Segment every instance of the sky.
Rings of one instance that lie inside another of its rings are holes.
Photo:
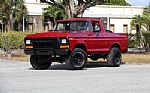
[[[150,2],[150,0],[126,0],[128,3],[134,6],[148,6]]]
[[[126,0],[127,2],[134,6],[148,6],[148,5],[150,2],[150,0]],[[24,1],[32,3],[30,2],[36,2],[36,0],[26,0]],[[37,1],[41,1],[39,0],[37,0]]]

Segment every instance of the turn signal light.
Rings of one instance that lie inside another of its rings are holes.
[[[69,48],[69,45],[61,45],[60,48]]]
[[[26,48],[33,48],[33,46],[26,46]]]

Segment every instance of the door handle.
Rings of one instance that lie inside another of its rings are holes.
[[[92,33],[89,33],[86,35],[91,36],[92,36]]]
[[[92,34],[88,34],[88,36],[92,36]]]

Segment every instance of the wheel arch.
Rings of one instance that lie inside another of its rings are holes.
[[[121,49],[121,48],[119,43],[115,43],[111,46],[110,51],[111,49],[111,48],[115,47]]]
[[[76,44],[74,47],[74,50],[76,48],[80,48],[84,50],[86,53],[87,49],[86,45],[85,45],[81,43],[80,44]]]

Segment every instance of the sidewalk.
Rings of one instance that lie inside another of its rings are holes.
[[[141,53],[139,52],[144,53],[145,51],[145,49],[143,48],[128,48],[128,52],[126,53]],[[150,52],[150,49],[147,50]]]

